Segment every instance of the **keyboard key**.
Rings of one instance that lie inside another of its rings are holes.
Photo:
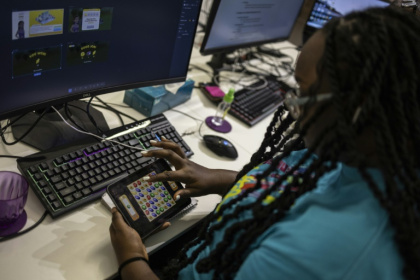
[[[51,202],[55,202],[53,201],[57,200],[57,196],[55,194],[51,194],[47,196],[48,201]]]
[[[77,192],[73,194],[73,198],[76,200],[80,199],[84,196],[83,195],[81,192]]]
[[[69,204],[73,202],[74,200],[75,199],[71,196],[68,196],[64,198],[64,202],[67,204]]]
[[[63,189],[59,192],[59,195],[62,197],[64,197],[76,191],[76,188],[74,187],[68,187]]]
[[[57,210],[63,207],[61,203],[59,201],[55,201],[51,203],[51,204],[53,208],[53,209]]]

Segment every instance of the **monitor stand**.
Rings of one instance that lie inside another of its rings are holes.
[[[214,73],[217,73],[222,70],[227,59],[227,53],[215,53],[217,54],[213,54],[211,59],[207,64],[213,69]]]
[[[31,131],[29,134],[24,137],[21,141],[39,150],[45,150],[90,136],[76,131],[67,125],[53,109],[44,115]],[[80,101],[73,101],[68,103],[68,107],[70,112],[70,118],[85,130],[95,134],[98,134],[97,128],[93,125],[86,112],[87,103]],[[12,132],[15,139],[18,139],[28,131],[39,117],[40,114],[36,112],[30,112],[14,123],[12,122],[18,118],[11,119],[12,124]],[[102,113],[90,106],[89,112],[102,132],[110,130]],[[67,117],[64,106],[57,109],[66,120],[68,122],[77,128]]]

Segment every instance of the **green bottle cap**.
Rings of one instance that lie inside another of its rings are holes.
[[[228,103],[231,103],[233,101],[234,97],[235,90],[232,87],[224,97],[223,100],[224,101]]]

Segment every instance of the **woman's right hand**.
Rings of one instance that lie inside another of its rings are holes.
[[[175,167],[176,171],[166,171],[150,177],[149,182],[164,181],[178,181],[185,184],[185,188],[176,192],[175,197],[179,196],[195,197],[210,194],[224,194],[227,190],[227,188],[231,186],[235,180],[237,172],[228,170],[218,169],[211,169],[204,167],[189,160],[184,153],[179,145],[163,137],[159,142],[151,140],[151,145],[160,149],[154,149],[142,152],[143,156],[148,157],[164,158],[170,162]]]

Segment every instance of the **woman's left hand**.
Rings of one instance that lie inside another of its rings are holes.
[[[112,222],[109,230],[110,232],[111,242],[119,264],[119,265],[126,260],[135,257],[143,257],[148,259],[148,255],[145,247],[139,234],[125,222],[122,216],[115,207],[112,210]]]
[[[126,260],[135,257],[145,257],[148,261],[148,256],[145,245],[144,245],[140,236],[137,232],[127,224],[122,216],[115,207],[111,210],[112,214],[112,222],[109,229],[110,232],[111,242],[118,261],[119,265]],[[171,225],[169,222],[165,222],[161,227],[160,230],[163,230],[167,228]]]

